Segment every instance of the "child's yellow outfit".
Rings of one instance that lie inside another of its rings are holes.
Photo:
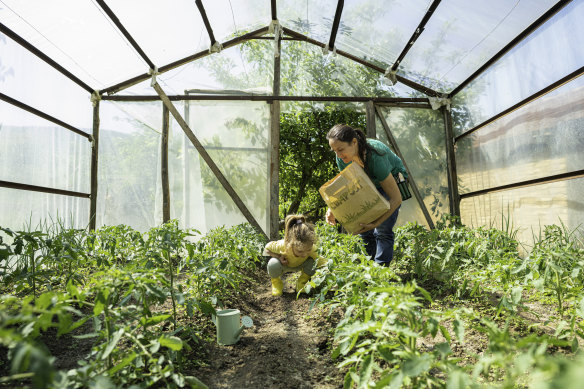
[[[318,267],[324,265],[325,260],[316,253],[316,246],[313,246],[308,256],[302,257],[296,256],[291,246],[285,244],[284,240],[270,241],[264,249],[264,255],[270,255],[269,252],[285,256],[288,261],[287,265],[283,266],[278,258],[271,258],[268,263],[267,269],[272,281],[272,295],[277,296],[282,295],[283,283],[281,279],[281,275],[288,272],[301,271],[301,274],[297,280],[296,287],[296,291],[303,291],[306,284],[314,273],[314,263],[316,259]]]

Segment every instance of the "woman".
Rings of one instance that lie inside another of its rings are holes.
[[[407,178],[407,173],[401,159],[390,150],[388,146],[375,139],[367,139],[362,130],[351,127],[345,124],[337,124],[331,128],[326,137],[332,150],[336,155],[337,166],[341,171],[352,162],[356,162],[363,168],[378,190],[390,203],[392,213],[381,218],[369,224],[360,224],[363,228],[358,232],[364,241],[368,255],[379,265],[388,266],[393,257],[394,235],[393,228],[397,219],[402,198],[394,176],[400,173]],[[326,221],[333,226],[336,221],[329,207],[326,214]]]

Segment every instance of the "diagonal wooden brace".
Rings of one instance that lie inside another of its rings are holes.
[[[268,240],[267,236],[241,199],[240,198],[199,141],[186,122],[171,102],[166,94],[157,82],[153,82],[152,86],[156,91],[163,103],[181,127],[193,145],[207,164],[213,173],[230,196],[238,208],[242,213],[250,224]]]

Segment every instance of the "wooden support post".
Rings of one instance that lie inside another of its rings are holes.
[[[247,220],[255,229],[267,239],[269,239],[248,209],[214,162],[180,114],[157,82],[153,82],[152,86],[156,91],[163,103],[168,109],[185,133],[202,158],[207,164],[218,180]]]
[[[170,219],[170,193],[169,184],[168,161],[168,151],[169,129],[169,109],[163,104],[163,119],[162,123],[161,146],[161,170],[162,192],[162,201],[163,223],[167,223]]]
[[[269,188],[268,193],[269,215],[269,235],[270,239],[275,240],[279,238],[279,155],[280,133],[280,101],[274,99],[270,105],[270,130],[268,152],[268,160]],[[277,41],[277,54],[274,58],[274,63],[273,96],[280,96],[280,73],[281,69],[280,64],[281,49],[280,34],[275,37]]]
[[[190,174],[189,151],[188,139],[187,139],[186,135],[182,137],[183,155],[183,160],[182,158],[183,166],[183,222],[186,228],[191,228],[190,213],[191,215],[190,206],[191,199],[190,190]],[[186,123],[190,123],[190,104],[189,100],[184,100],[184,118]]]
[[[377,137],[376,133],[375,112],[375,108],[374,104],[372,100],[366,102],[365,107],[366,105],[366,122],[367,126],[366,131],[366,136],[369,138],[376,139]]]
[[[386,133],[388,139],[395,151],[399,158],[401,159],[408,174],[408,182],[410,183],[412,191],[421,208],[421,209],[428,224],[431,229],[435,228],[433,221],[427,209],[412,175],[394,137],[393,136],[387,123],[379,107],[375,107],[375,110],[379,118]]]
[[[454,145],[454,138],[452,126],[452,118],[450,110],[443,106],[442,109],[444,121],[446,145],[447,165],[447,172],[449,192],[449,201],[450,213],[460,217],[460,198],[458,190],[457,175],[456,163]]]
[[[94,91],[94,95],[92,96],[93,112],[92,146],[90,177],[90,201],[89,224],[89,229],[93,232],[96,228],[97,197],[98,185],[98,160],[99,138],[99,132],[100,120],[99,113],[100,101],[98,93]]]

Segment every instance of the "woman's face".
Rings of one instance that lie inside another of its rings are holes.
[[[353,138],[351,142],[345,142],[338,140],[332,139],[329,139],[329,144],[332,151],[334,151],[337,157],[343,160],[344,163],[352,162],[354,157],[358,155],[358,143],[356,138]]]

